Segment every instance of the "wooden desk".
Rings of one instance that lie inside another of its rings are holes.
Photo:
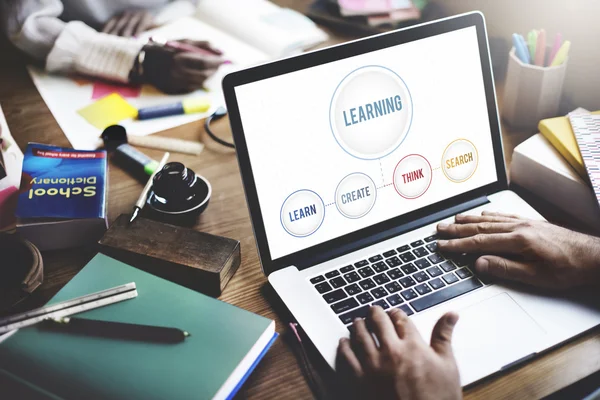
[[[242,248],[242,265],[228,285],[220,299],[250,311],[275,320],[280,334],[287,331],[286,324],[274,310],[276,300],[269,293],[267,281],[261,270],[247,209],[235,154],[207,139],[207,149],[198,157],[174,155],[172,159],[182,162],[207,178],[213,186],[213,199],[195,229],[240,240]],[[465,391],[466,398],[539,398],[570,384],[600,369],[600,330],[597,329],[518,368],[478,384]],[[69,147],[69,143],[36,90],[25,70],[23,57],[3,42],[0,46],[3,61],[0,65],[0,100],[13,135],[23,150],[30,140]],[[291,341],[284,338],[277,341],[245,385],[238,397],[267,399],[290,398],[311,398],[312,394],[302,374],[290,345]],[[42,286],[25,302],[14,311],[41,306],[74,276],[96,252],[92,248],[49,252],[44,253],[45,280]],[[122,213],[129,213],[143,186],[126,172],[111,164],[108,208],[110,222]],[[202,124],[197,122],[167,131],[163,135],[197,140],[204,137]],[[504,129],[504,147],[509,160],[513,149],[528,133]],[[215,124],[215,131],[224,137],[230,136],[227,120]],[[280,1],[302,11],[309,1]],[[160,158],[161,152],[144,149],[146,153],[156,159]],[[332,34],[332,43],[343,41],[347,38]]]

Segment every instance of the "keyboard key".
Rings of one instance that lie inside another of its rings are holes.
[[[404,302],[404,300],[397,294],[395,294],[386,298],[387,302],[392,306],[395,306]]]
[[[394,256],[393,257],[386,259],[386,261],[385,262],[392,268],[401,265],[402,263],[398,257]]]
[[[372,303],[371,307],[372,306],[379,306],[383,308],[385,310],[391,307],[389,305],[384,299],[382,299]]]
[[[321,275],[310,279],[310,282],[314,284],[321,282],[322,282],[326,279]]]
[[[444,282],[439,278],[436,278],[429,281],[429,285],[434,289],[436,290],[441,288],[445,286]]]
[[[413,273],[417,271],[417,268],[412,264],[408,264],[401,267],[400,268],[404,273],[408,275]]]
[[[331,271],[325,274],[325,277],[329,279],[340,275],[340,272],[337,270],[333,270],[335,271]]]
[[[411,288],[400,293],[405,300],[411,300],[417,297],[417,295]]]
[[[413,308],[418,312],[436,305],[483,286],[480,281],[474,278],[469,278],[449,287],[436,291],[431,294],[415,300],[410,303]]]
[[[382,287],[378,287],[372,290],[371,289],[371,294],[377,299],[381,298],[388,295],[388,292]]]
[[[414,248],[413,252],[418,258],[424,257],[430,253],[423,247],[420,247],[415,249]]]
[[[364,278],[370,277],[371,276],[375,274],[375,273],[371,268],[367,266],[367,267],[359,269],[358,271],[360,275]]]
[[[394,268],[387,272],[388,276],[393,280],[399,279],[399,278],[403,276],[403,274],[398,268]]]
[[[471,271],[467,268],[461,268],[455,272],[460,278],[461,279],[465,279],[471,276],[473,276],[472,275]]]
[[[382,272],[388,269],[388,268],[387,264],[384,261],[380,261],[372,265],[372,268],[377,272]]]
[[[374,263],[383,259],[384,258],[380,255],[376,255],[371,257],[368,259],[371,263]]]
[[[414,256],[411,252],[407,252],[400,255],[400,259],[405,263],[413,261],[416,259],[415,254]]]
[[[404,288],[407,288],[415,285],[417,283],[412,279],[413,278],[409,276],[400,279],[399,282]]]
[[[438,266],[434,266],[432,267],[431,267],[426,270],[432,278],[440,275],[443,273]]]
[[[469,254],[450,254],[448,258],[452,259],[458,267],[466,266],[474,264],[475,260],[476,260],[477,256]]]
[[[368,314],[370,306],[364,306],[359,308],[358,308],[351,311],[345,314],[340,315],[339,317],[342,323],[345,324],[349,324],[353,322],[355,318],[366,318]]]
[[[341,273],[346,273],[352,271],[354,268],[354,266],[350,265],[343,267],[340,269]]]
[[[387,251],[383,253],[383,256],[386,258],[390,257],[398,253],[396,251],[392,249],[392,250]]]
[[[349,298],[347,299],[339,302],[332,305],[331,304],[331,309],[337,314],[348,311],[349,310],[358,306],[360,304],[353,298]]]
[[[410,243],[411,247],[416,248],[414,247],[422,246],[424,244],[423,240],[417,240],[417,241]]]
[[[387,275],[383,273],[374,276],[373,279],[377,285],[382,285],[386,283],[390,282],[390,278]]]
[[[429,261],[433,264],[437,264],[445,260],[444,259],[444,258],[440,256],[440,255],[436,253],[437,254],[433,254],[427,257]]]
[[[320,293],[325,293],[332,290],[331,286],[327,282],[323,282],[316,285],[315,286],[316,290]]]
[[[420,269],[424,269],[427,268],[431,266],[431,263],[424,258],[417,260],[413,263]]]
[[[457,276],[456,275],[452,273],[445,274],[447,275],[442,276],[442,278],[447,284],[451,284],[458,281],[459,280]]]
[[[437,242],[432,242],[434,243],[429,243],[425,246],[430,252],[434,253],[436,252],[438,248],[437,246]]]
[[[362,291],[358,285],[354,283],[346,287],[345,290],[349,296],[354,296],[354,295],[359,293],[362,292]]]
[[[433,291],[432,290],[427,284],[428,283],[424,283],[420,285],[418,285],[414,288],[420,295],[424,295],[429,293]]]
[[[435,234],[425,238],[424,241],[428,243],[436,240],[437,238],[437,234],[436,236]]]
[[[373,288],[376,286],[372,279],[367,279],[360,281],[359,284],[363,290],[368,290]]]
[[[405,245],[403,246],[402,246],[396,249],[399,253],[402,253],[407,251],[410,250],[410,246],[409,245]]]
[[[365,292],[356,296],[356,297],[361,304],[365,304],[370,302],[374,300],[370,293],[366,292]]]
[[[385,287],[388,291],[390,293],[394,293],[401,290],[402,288],[400,284],[398,282],[394,281],[385,285]]]
[[[348,283],[341,277],[337,277],[335,278],[330,280],[329,282],[333,288],[337,288],[345,286]]]
[[[439,268],[440,266],[445,272],[449,272],[456,269],[456,267],[453,263],[449,261],[442,262],[444,263],[439,264]]]
[[[426,281],[430,279],[429,275],[423,271],[420,271],[411,276],[418,282],[422,282]]]
[[[323,296],[324,300],[328,303],[333,303],[348,297],[344,291],[343,289],[337,289],[337,290],[327,293]]]
[[[407,315],[408,316],[409,316],[415,313],[414,312],[409,306],[405,304],[406,305],[401,305],[396,308],[398,308],[405,312]]]
[[[363,267],[369,265],[368,261],[366,260],[362,260],[357,262],[353,265],[358,268]]]
[[[345,275],[344,276],[347,282],[352,283],[360,280],[361,278],[357,272],[353,271]]]

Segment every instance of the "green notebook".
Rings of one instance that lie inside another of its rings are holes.
[[[76,315],[83,318],[175,327],[190,332],[191,336],[180,344],[161,344],[110,339],[47,331],[35,326],[19,330],[0,344],[0,381],[11,381],[23,391],[35,391],[43,398],[87,399],[94,398],[159,399],[196,399],[231,398],[276,337],[274,322],[246,311],[149,274],[98,253],[48,304],[59,302],[131,282],[137,285],[138,297]]]

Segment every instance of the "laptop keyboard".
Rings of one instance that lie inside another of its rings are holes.
[[[454,255],[445,257],[437,252],[436,234],[403,246],[373,256],[311,278],[310,282],[343,324],[350,326],[355,318],[366,318],[370,306],[380,305],[384,310],[394,307],[402,309],[407,315],[412,315],[483,286],[482,282],[472,274],[469,265],[473,265],[474,259],[467,255]]]

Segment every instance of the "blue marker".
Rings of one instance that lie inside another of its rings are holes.
[[[512,40],[513,38],[513,45],[515,49],[515,53],[518,58],[524,63],[529,64],[530,62],[529,54],[527,46],[526,46],[524,38],[519,34],[513,33]]]
[[[206,112],[210,107],[210,103],[204,99],[190,98],[192,99],[187,99],[180,102],[142,108],[138,109],[138,120],[144,120],[168,116],[186,114]]]

